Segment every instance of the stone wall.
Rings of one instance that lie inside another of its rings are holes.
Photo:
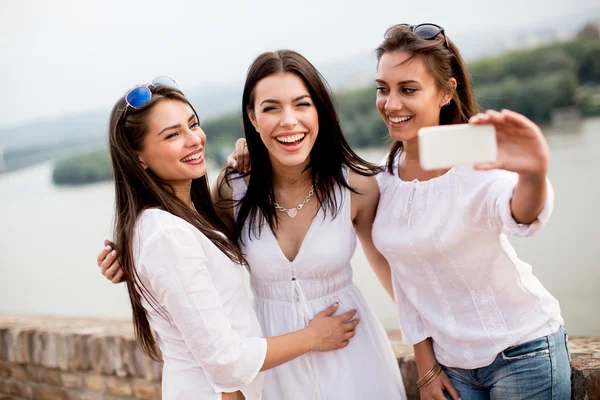
[[[25,316],[19,315],[0,315],[0,399],[81,400],[120,399],[161,399],[161,365],[147,358],[137,347],[130,321],[96,320]]]
[[[147,358],[138,348],[135,342],[131,322],[118,320],[58,318],[48,316],[0,315],[0,400],[16,399],[65,400],[98,400],[102,399],[125,400],[143,399],[150,400],[161,398],[161,365]],[[573,399],[578,400],[600,399],[600,338],[569,338],[569,344],[573,358]],[[390,331],[389,336],[403,376],[409,399],[418,399],[417,372],[411,347],[401,344],[399,331]]]

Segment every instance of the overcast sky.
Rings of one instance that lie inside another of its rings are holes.
[[[313,62],[320,65],[372,50],[378,44],[386,28],[397,23],[435,22],[445,27],[449,35],[485,30],[514,29],[587,10],[597,18],[600,7],[595,0],[578,0],[555,2],[547,0],[504,0],[492,3],[485,0],[421,1],[345,0],[341,1],[309,0],[295,2],[258,0],[137,1],[87,0],[70,1],[58,0],[0,0],[0,76],[2,80],[0,99],[0,128],[21,124],[25,121],[81,111],[109,108],[127,88],[160,75],[168,75],[176,79],[183,89],[231,81],[243,82],[247,68],[255,56],[268,49],[291,48],[300,52]]]

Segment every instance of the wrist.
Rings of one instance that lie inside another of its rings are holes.
[[[317,334],[315,329],[309,326],[297,332],[301,335],[302,344],[303,342],[306,346],[306,351],[308,352],[313,351],[317,351],[319,347],[320,340]]]
[[[415,356],[415,363],[417,367],[418,376],[421,377],[427,373],[430,370],[437,364],[437,360],[434,356],[428,357],[430,356],[425,356],[424,358],[423,356],[418,359]]]
[[[430,339],[427,340],[418,344],[414,346],[415,354],[415,363],[417,367],[418,374],[420,377],[427,373],[429,370],[437,364],[437,360],[432,350],[431,345]]]

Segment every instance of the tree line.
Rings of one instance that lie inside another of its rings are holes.
[[[540,124],[550,123],[553,110],[570,106],[585,116],[600,115],[600,40],[578,39],[572,41],[552,44],[532,49],[517,51],[472,62],[468,66],[479,103],[485,109],[497,109],[508,108],[524,114]],[[343,131],[350,145],[355,148],[384,146],[387,142],[387,130],[375,106],[376,87],[374,83],[366,87],[334,93],[334,99]],[[110,164],[105,150],[91,155],[62,161],[57,164],[53,176],[54,182],[58,184],[76,184],[106,179],[110,179]],[[226,155],[230,152],[236,139],[244,136],[240,111],[203,122],[202,127],[208,138],[207,155],[220,165],[224,164]]]

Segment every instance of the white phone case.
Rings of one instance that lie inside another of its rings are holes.
[[[433,126],[422,128],[418,131],[420,164],[423,169],[430,170],[448,168],[458,165],[484,163],[496,161],[497,155],[496,128],[490,124],[481,125],[461,124],[450,125]]]

